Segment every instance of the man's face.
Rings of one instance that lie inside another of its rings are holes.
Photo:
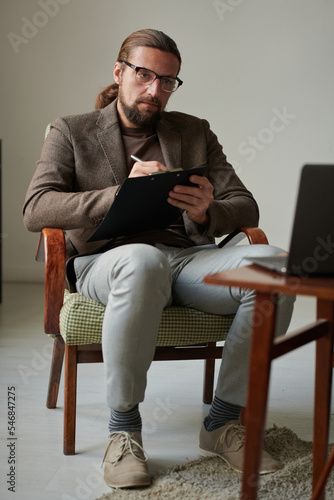
[[[154,126],[160,118],[171,94],[161,90],[161,81],[157,79],[149,85],[144,85],[138,82],[136,78],[136,72],[131,68],[121,63],[117,62],[114,68],[114,75],[115,81],[119,86],[119,90],[117,107],[120,119],[123,125],[130,127],[145,127]],[[159,50],[147,47],[137,47],[131,51],[128,62],[136,66],[142,67],[153,71],[159,75],[166,76],[176,77],[179,69],[179,62],[176,56],[172,54],[163,52]]]

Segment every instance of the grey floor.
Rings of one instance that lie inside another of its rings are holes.
[[[63,388],[60,392],[58,409],[48,410],[45,405],[52,341],[43,334],[43,286],[36,284],[5,284],[3,288],[3,302],[0,306],[1,350],[0,404],[1,440],[0,458],[1,470],[0,499],[73,500],[94,499],[111,490],[103,482],[103,472],[101,465],[107,441],[108,410],[105,405],[104,392],[103,366],[99,364],[79,366],[77,417],[77,455],[65,457],[62,452]],[[149,464],[152,472],[183,462],[199,458],[198,451],[198,433],[203,417],[208,413],[208,406],[201,403],[203,361],[174,362],[154,362],[150,370],[146,400],[141,407],[144,445],[150,459]],[[274,424],[291,428],[303,439],[312,441],[313,404],[314,345],[308,345],[277,360],[273,364],[267,422],[268,428]],[[297,300],[291,329],[301,326],[314,318],[315,304],[313,299],[303,298]],[[10,392],[15,394],[15,440],[9,440],[8,417],[11,413],[8,409],[8,388],[14,388]],[[8,491],[7,476],[10,472],[10,459],[15,459],[15,493]],[[334,429],[329,437],[334,441]]]

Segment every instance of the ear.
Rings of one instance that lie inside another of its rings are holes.
[[[114,66],[114,72],[113,70],[114,75],[114,79],[117,84],[121,83],[120,82],[120,78],[122,70],[122,67],[120,62],[116,62]]]

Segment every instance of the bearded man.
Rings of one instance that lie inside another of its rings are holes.
[[[102,342],[108,407],[110,408],[109,440],[105,457],[105,482],[115,488],[148,486],[151,481],[141,435],[142,426],[139,405],[144,401],[147,375],[154,355],[161,316],[164,308],[170,305],[185,306],[216,314],[236,314],[226,341],[213,404],[200,432],[200,452],[204,455],[218,455],[238,471],[242,471],[244,429],[240,422],[240,413],[246,402],[248,375],[249,350],[255,292],[248,290],[203,285],[203,276],[243,265],[248,257],[254,255],[275,255],[283,250],[267,245],[241,245],[224,249],[215,245],[215,239],[243,226],[257,226],[259,216],[258,206],[227,160],[221,146],[206,120],[178,112],[166,112],[165,108],[171,96],[183,83],[179,77],[181,57],[175,42],[162,32],[155,30],[141,30],[132,34],[123,42],[114,69],[114,83],[103,90],[96,100],[96,110],[85,114],[59,118],[53,122],[27,193],[24,209],[24,222],[30,231],[40,231],[44,227],[62,228],[65,232],[67,245],[67,276],[69,289],[105,304]],[[203,164],[207,165],[207,176],[191,175],[191,186],[177,185],[169,192],[168,203],[181,209],[180,216],[169,226],[100,241],[88,241],[107,213],[125,179],[179,168],[186,169]],[[293,308],[293,298],[285,297],[279,311],[276,334],[281,335],[287,331]],[[275,472],[281,465],[263,451],[260,473]]]

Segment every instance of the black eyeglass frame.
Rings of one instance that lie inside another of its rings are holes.
[[[183,82],[180,78],[176,77],[172,77],[167,75],[159,75],[155,72],[154,71],[147,68],[141,67],[136,66],[125,60],[118,61],[124,63],[128,66],[133,69],[136,73],[137,74],[139,70],[144,70],[154,74],[155,76],[154,80],[148,84],[141,84],[145,85],[149,85],[153,83],[156,79],[159,79],[162,84],[162,78],[167,78],[172,79],[177,81],[178,85],[174,90],[168,90],[162,89],[165,91],[171,93],[176,91],[183,83]]]

